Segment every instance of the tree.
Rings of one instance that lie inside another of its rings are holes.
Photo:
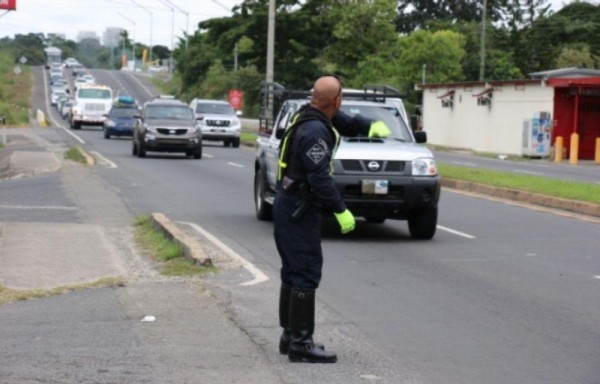
[[[429,83],[452,82],[464,80],[461,63],[465,55],[465,36],[452,31],[440,31],[432,32],[420,30],[400,39],[398,46],[399,51],[398,66],[398,76],[404,84],[411,89],[413,84],[423,82],[423,72],[425,76],[425,81]]]
[[[324,51],[324,56],[334,70],[345,77],[351,79],[361,75],[361,79],[365,77],[363,72],[368,62],[379,67],[390,67],[384,63],[395,61],[393,48],[397,44],[398,36],[395,30],[394,21],[396,17],[395,0],[370,1],[366,0],[346,1],[344,6],[337,6],[332,8],[328,16],[329,21],[333,26],[333,38],[330,45]],[[390,63],[392,69],[394,64]]]
[[[598,64],[599,58],[592,55],[590,48],[587,44],[575,44],[571,46],[564,46],[555,61],[554,66],[556,68],[567,68],[571,67],[586,68],[598,68]]]

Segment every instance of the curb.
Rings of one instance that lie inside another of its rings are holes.
[[[84,149],[79,146],[76,146],[77,149],[85,159],[88,166],[94,166],[95,164],[95,158],[87,153]]]
[[[200,265],[209,266],[213,265],[212,260],[206,254],[201,244],[183,232],[169,219],[163,213],[152,213],[151,216],[152,224],[154,228],[162,232],[170,239],[183,248],[184,256],[194,263]]]
[[[444,187],[476,193],[478,194],[489,195],[500,198],[527,203],[531,204],[575,213],[600,218],[600,205],[570,200],[517,190],[494,187],[486,185],[458,180],[442,178],[441,185]]]

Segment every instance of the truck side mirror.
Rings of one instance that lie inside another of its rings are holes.
[[[427,136],[426,132],[422,131],[418,131],[414,132],[414,135],[416,143],[418,143],[422,144],[427,142]]]
[[[275,132],[275,136],[277,139],[281,139],[283,136],[285,132],[285,128],[277,128]]]

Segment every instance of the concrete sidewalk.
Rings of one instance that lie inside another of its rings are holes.
[[[0,383],[62,382],[199,383],[281,384],[279,368],[266,357],[261,348],[231,318],[227,306],[210,293],[199,278],[170,278],[158,274],[155,264],[137,249],[133,240],[133,215],[114,192],[88,167],[63,159],[64,145],[58,145],[50,129],[15,129],[6,148],[0,148],[0,162],[4,178],[0,180],[0,287],[23,292],[41,292],[59,287],[85,286],[106,277],[112,277],[125,282],[122,286],[78,289],[67,294],[49,296],[43,299],[0,304]],[[58,184],[64,188],[64,194],[56,191]]]

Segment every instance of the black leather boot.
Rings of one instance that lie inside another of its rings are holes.
[[[291,333],[289,327],[289,319],[290,297],[292,288],[288,285],[282,283],[280,290],[279,305],[279,321],[280,325],[283,329],[280,339],[279,346],[279,350],[281,354],[287,354],[291,337]]]
[[[292,287],[286,284],[282,284],[280,289],[279,304],[279,321],[280,325],[283,329],[282,333],[280,337],[279,346],[279,350],[281,354],[287,355],[291,338],[291,334],[289,326],[289,322],[290,300]],[[315,343],[316,346],[321,349],[325,349],[322,343]]]
[[[291,339],[288,351],[288,358],[292,362],[331,363],[337,362],[337,355],[333,352],[327,351],[313,341],[315,309],[315,290],[302,290],[293,288],[291,292],[289,322],[289,326],[291,333]]]

